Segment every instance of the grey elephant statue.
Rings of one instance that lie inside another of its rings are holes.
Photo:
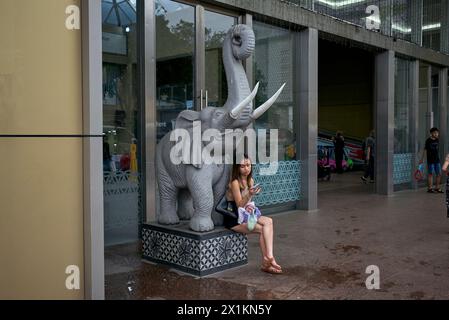
[[[225,194],[227,185],[229,181],[230,165],[223,163],[209,163],[190,161],[185,161],[179,164],[172,161],[170,156],[178,141],[172,141],[171,136],[172,132],[168,132],[157,145],[156,161],[159,207],[157,218],[158,223],[166,225],[178,224],[180,220],[190,220],[189,226],[193,231],[203,232],[213,230],[215,225],[223,225],[223,216],[215,212],[215,207]],[[195,124],[201,124],[201,132],[210,129],[216,129],[220,134],[212,138],[213,143],[223,146],[226,129],[242,129],[243,131],[252,126],[253,122],[269,109],[283,90],[285,83],[269,100],[253,111],[252,102],[257,93],[258,83],[251,92],[242,61],[248,58],[254,50],[255,44],[255,38],[253,30],[245,25],[236,25],[228,31],[223,44],[223,59],[228,87],[228,95],[227,100],[223,107],[207,107],[200,111],[185,110],[178,115],[175,125],[175,129],[185,129],[192,138]],[[186,148],[190,148],[194,145],[194,141],[187,141]],[[223,150],[230,150],[224,147]],[[228,154],[223,156],[233,156]]]

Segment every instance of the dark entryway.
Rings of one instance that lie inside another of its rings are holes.
[[[319,39],[318,82],[318,149],[319,191],[325,191],[351,187],[359,188],[363,183],[360,178],[365,168],[364,157],[364,141],[374,127],[374,55],[371,51],[358,47],[353,42],[325,39]],[[343,135],[345,144],[342,165],[342,173],[337,175],[336,153],[332,139],[339,131]],[[326,167],[328,163],[331,170],[331,178],[327,182]],[[372,187],[368,187],[370,192],[374,190],[374,183]]]

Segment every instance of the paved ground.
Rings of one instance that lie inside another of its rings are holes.
[[[427,194],[425,190],[396,192],[392,197],[380,196],[372,193],[374,185],[359,183],[359,174],[345,174],[341,176],[333,176],[333,181],[320,183],[319,210],[312,212],[297,211],[273,215],[275,226],[275,254],[284,271],[284,275],[271,275],[259,271],[260,253],[256,236],[249,236],[249,265],[200,279],[172,271],[167,268],[141,262],[136,245],[117,247],[106,250],[106,298],[111,299],[449,299],[449,224],[442,194]],[[380,290],[366,290],[365,281],[368,276],[365,272],[368,265],[377,265],[380,270]]]

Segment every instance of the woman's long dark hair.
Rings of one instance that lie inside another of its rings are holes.
[[[234,163],[232,169],[231,177],[230,181],[233,182],[231,181],[237,180],[239,183],[240,188],[242,188],[242,186],[240,180],[240,163],[237,163],[237,162],[234,157]],[[247,177],[247,186],[249,187],[251,182],[253,170],[251,158],[250,160],[247,154],[244,154],[242,160],[249,160],[251,163],[251,170],[248,176]]]

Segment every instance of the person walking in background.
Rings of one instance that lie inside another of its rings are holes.
[[[334,145],[336,168],[337,173],[343,173],[343,169],[342,162],[343,162],[344,150],[345,144],[343,135],[341,131],[337,131],[336,136],[332,138]]]
[[[427,155],[428,179],[428,188],[427,192],[432,193],[444,193],[440,187],[441,177],[441,167],[439,155],[439,131],[436,127],[430,128],[430,137],[426,140],[424,149],[419,163],[422,164],[424,159],[425,155]],[[433,188],[433,177],[435,177],[435,188]]]
[[[373,129],[365,141],[366,149],[365,156],[365,160],[367,163],[365,171],[365,173],[361,178],[361,180],[365,183],[367,182],[367,178],[370,177],[370,183],[374,183],[374,172],[375,150],[375,132]]]

